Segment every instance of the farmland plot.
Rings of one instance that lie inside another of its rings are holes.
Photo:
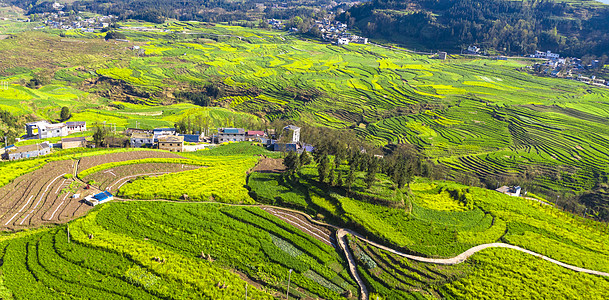
[[[14,229],[21,227],[50,223],[63,222],[82,215],[88,211],[90,207],[72,198],[73,192],[69,187],[74,187],[73,180],[64,178],[65,174],[73,174],[76,161],[67,160],[52,162],[33,172],[20,177],[0,189],[0,197],[2,201],[0,205],[0,227]]]
[[[120,166],[94,173],[85,177],[83,181],[88,182],[92,179],[100,189],[112,192],[118,191],[123,185],[141,176],[158,176],[164,174],[173,173],[191,170],[199,168],[200,166],[186,164],[172,163],[139,163],[141,164],[126,165]]]
[[[147,150],[143,150],[139,151],[137,150],[135,151],[131,151],[114,153],[102,155],[92,156],[85,157],[80,160],[78,167],[79,171],[85,170],[101,164],[107,163],[141,159],[152,158],[183,158],[183,157],[173,153],[161,151]]]

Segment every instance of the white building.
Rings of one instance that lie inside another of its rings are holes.
[[[218,142],[220,143],[231,142],[240,142],[245,141],[245,135],[246,137],[245,130],[242,128],[219,128],[218,131]]]
[[[559,59],[560,55],[556,53],[553,53],[549,50],[545,52],[539,51],[535,51],[537,52],[533,55],[531,55],[535,58],[548,59],[553,59],[551,60],[558,59]]]
[[[338,38],[337,40],[337,44],[340,45],[348,45],[349,43],[349,39],[345,38]]]
[[[82,121],[78,122],[66,122],[67,129],[69,134],[79,132],[83,132],[87,131],[86,122]]]
[[[36,137],[39,139],[43,139],[47,138],[67,136],[68,134],[68,128],[65,123],[52,124],[47,121],[40,121],[36,122],[26,123],[26,132],[28,137]]]
[[[479,47],[475,46],[468,46],[467,51],[470,54],[477,54],[479,53],[481,49]]]
[[[293,125],[289,125],[283,128],[283,136],[287,136],[286,142],[296,143],[300,142],[300,129],[302,128]]]
[[[521,192],[521,187],[519,186],[513,186],[509,187],[507,186],[503,186],[495,190],[510,196],[519,197]]]

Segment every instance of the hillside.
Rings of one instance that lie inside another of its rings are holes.
[[[375,0],[353,7],[338,17],[342,21],[357,28],[365,35],[382,40],[403,44],[411,48],[457,52],[471,45],[477,45],[493,52],[521,55],[533,53],[537,50],[550,50],[563,56],[581,57],[591,55],[599,58],[609,56],[609,36],[605,30],[609,25],[609,6],[593,1],[517,1],[501,0],[483,1],[461,0],[454,1],[444,0],[439,1],[423,0],[395,1]]]
[[[263,129],[262,121],[284,120],[353,131],[362,139],[377,146],[405,143],[415,146],[421,156],[438,165],[435,176],[452,178],[461,182],[489,186],[512,183],[523,185],[529,191],[572,202],[581,194],[592,193],[601,197],[609,179],[606,123],[609,118],[607,89],[567,80],[536,77],[523,71],[530,61],[517,59],[506,60],[474,59],[458,56],[443,61],[397,49],[387,49],[371,45],[351,45],[340,47],[299,39],[276,32],[221,25],[210,26],[195,22],[157,24],[121,23],[122,30],[131,43],[102,42],[98,33],[86,33],[76,30],[63,32],[65,37],[56,37],[57,31],[19,33],[1,42],[0,55],[7,60],[0,66],[2,80],[9,83],[8,90],[0,90],[2,109],[18,114],[34,114],[38,117],[56,119],[62,105],[73,106],[72,121],[109,122],[121,127],[150,126],[171,126],[177,122],[189,122],[211,129],[228,124]],[[198,95],[211,99],[208,107],[197,106],[181,95]],[[604,210],[604,203],[590,200],[596,213]],[[26,87],[35,78],[39,78],[46,86]],[[32,39],[49,48],[46,52],[31,43]],[[30,69],[32,60],[48,68]],[[144,56],[129,48],[133,46],[142,47]],[[572,204],[571,209],[583,213],[584,207]],[[87,45],[87,51],[76,51],[82,44]]]
[[[245,173],[264,155],[276,155],[248,142],[229,144],[192,154],[179,154],[156,150],[95,149],[61,152],[45,158],[5,163],[1,168],[4,175],[15,175],[13,182],[0,186],[0,195],[4,195],[0,216],[3,232],[0,238],[0,298],[5,299],[188,299],[196,298],[241,299],[245,294],[254,299],[280,299],[288,294],[292,299],[384,299],[509,298],[606,299],[609,286],[609,274],[606,224],[579,217],[533,199],[511,197],[491,190],[420,177],[407,179],[407,186],[400,188],[386,174],[376,174],[371,185],[367,187],[368,174],[349,160],[330,157],[333,167],[323,180],[316,162],[301,165],[292,175],[276,173]],[[91,207],[72,197],[76,193],[90,193],[83,181],[91,182],[92,189],[107,189],[121,197]],[[38,169],[19,174],[25,164],[38,164]],[[351,184],[336,178],[348,178],[355,177]],[[63,177],[62,172],[75,173],[75,177]],[[189,197],[177,196],[189,192]]]

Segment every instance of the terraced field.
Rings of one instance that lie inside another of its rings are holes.
[[[95,173],[84,178],[84,182],[94,181],[101,190],[106,190],[112,192],[118,191],[122,186],[132,180],[134,180],[141,176],[157,176],[165,174],[185,171],[199,168],[200,166],[189,165],[173,163],[140,163],[132,165],[126,165],[120,166]]]
[[[30,227],[35,227],[45,224],[61,223],[83,215],[91,209],[91,207],[71,197],[78,189],[79,184],[72,179],[63,176],[67,174],[73,174],[76,162],[71,160],[63,160],[49,163],[39,169],[20,177],[14,181],[0,189],[0,210],[1,214],[0,225],[3,229],[20,229]]]
[[[0,91],[1,108],[18,114],[35,113],[42,118],[56,118],[62,104],[75,108],[72,121],[109,122],[119,128],[140,126],[149,127],[167,127],[183,120],[203,129],[225,126],[263,127],[259,120],[291,119],[309,124],[339,128],[353,128],[361,138],[378,145],[390,143],[411,143],[425,156],[452,169],[450,176],[495,177],[501,181],[523,174],[534,179],[533,186],[543,192],[573,192],[586,190],[607,180],[608,131],[601,124],[609,122],[609,90],[566,80],[535,77],[521,70],[531,62],[519,59],[502,60],[472,59],[456,56],[444,62],[424,56],[370,45],[337,46],[299,39],[274,32],[223,25],[212,26],[195,22],[172,22],[159,25],[126,21],[119,30],[127,35],[131,43],[99,43],[95,35],[70,35],[66,38],[55,37],[56,31],[17,34],[13,39],[0,41],[0,56],[8,59],[0,67],[0,80],[9,82],[9,89]],[[166,106],[176,100],[172,91],[196,91],[210,81],[228,92],[213,103],[226,108],[201,108],[185,103]],[[37,89],[29,89],[22,85],[38,72],[19,62],[16,49],[27,49],[27,57],[37,58],[52,70],[51,84]],[[64,57],[35,52],[28,43],[34,37],[47,47],[68,54]],[[127,47],[140,46],[146,53],[142,57]],[[81,43],[87,43],[88,52],[77,55]],[[140,104],[117,102],[111,100],[129,101]]]
[[[0,242],[3,250],[0,254],[5,263],[1,266],[0,287],[6,287],[15,298],[42,298],[51,296],[55,299],[101,299],[108,297],[115,299],[190,299],[195,295],[202,298],[233,299],[244,297],[246,290],[250,299],[271,299],[286,295],[288,268],[292,270],[289,294],[291,298],[346,299],[340,294],[357,296],[357,289],[345,269],[343,260],[334,249],[258,208],[245,208],[200,204],[155,202],[116,202],[109,204],[70,224],[70,241],[68,239],[66,226],[43,230]]]

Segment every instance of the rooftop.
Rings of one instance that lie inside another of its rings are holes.
[[[244,134],[245,132],[243,128],[221,128],[220,130],[219,128],[219,133],[232,134]]]
[[[131,136],[131,138],[136,139],[151,139],[155,136],[154,135],[146,133],[141,133],[137,132],[139,133],[133,133]]]
[[[103,201],[108,199],[109,198],[113,197],[113,196],[110,192],[106,191],[103,192],[95,195],[94,194],[93,198],[99,201]]]
[[[264,136],[264,131],[247,131],[247,135],[252,136],[256,135],[260,136]]]
[[[86,141],[86,137],[74,137],[70,138],[63,138],[61,139],[62,143],[67,142],[79,142]]]
[[[159,142],[184,142],[184,136],[174,136],[170,135],[168,136],[162,136],[158,138]]]
[[[43,149],[47,148],[51,148],[50,147],[48,143],[44,143],[40,144],[29,145],[18,147],[14,150],[9,152],[12,153],[22,153],[34,151]]]
[[[174,132],[177,130],[174,128],[156,128],[152,130],[155,132],[164,132],[169,131]]]
[[[44,125],[51,124],[48,121],[44,120],[43,121],[39,121],[27,123],[26,125],[29,126],[35,126]]]
[[[78,121],[74,122],[66,122],[65,124],[68,126],[79,126],[86,125],[86,122],[84,121]]]
[[[284,126],[284,130],[297,130],[301,128],[294,125],[289,125],[285,127]]]

